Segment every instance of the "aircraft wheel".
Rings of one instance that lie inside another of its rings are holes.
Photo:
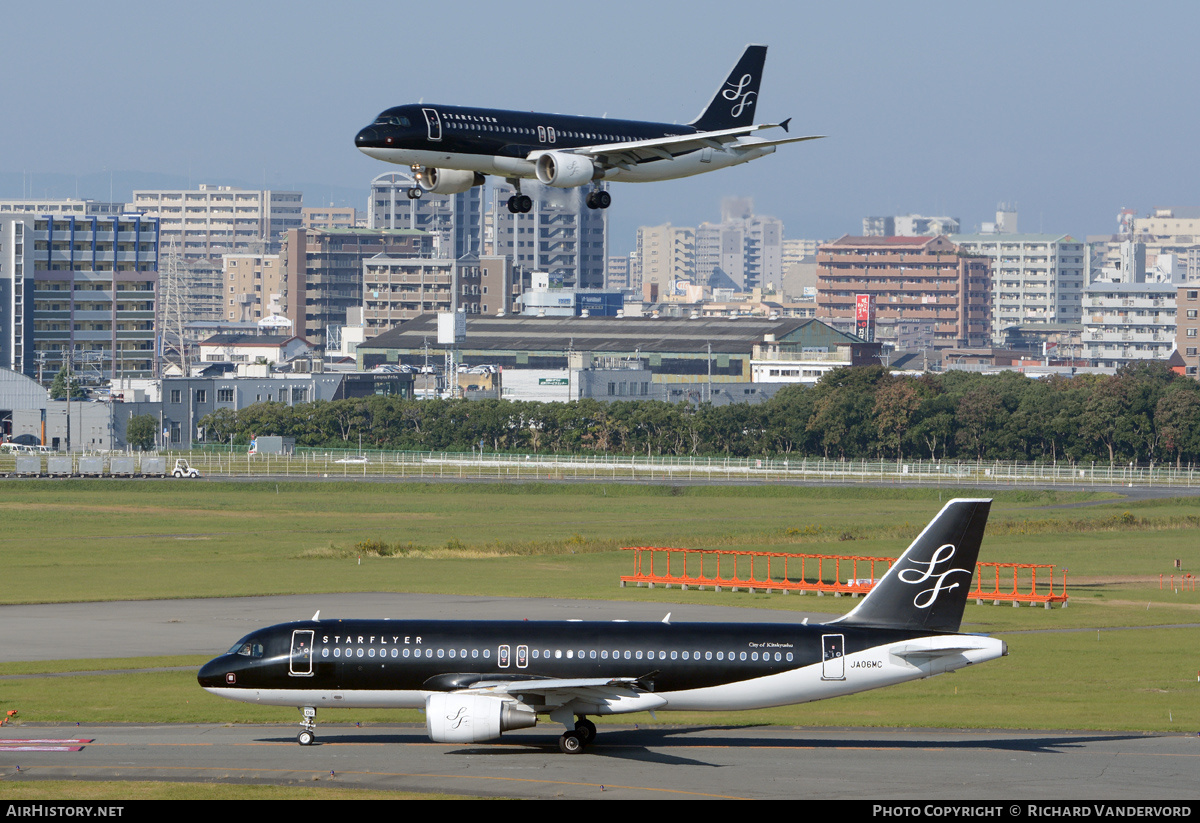
[[[587,195],[586,200],[586,204],[589,209],[597,209],[598,207],[596,199],[596,192],[592,192]]]
[[[532,207],[532,198],[526,195],[517,195],[519,209],[521,213],[527,213],[531,211]]]
[[[607,209],[611,204],[611,195],[606,191],[597,191],[595,195],[597,207],[601,209]]]
[[[297,739],[299,744],[303,746],[308,746],[313,744],[315,740],[315,733],[305,730],[300,732]]]
[[[581,737],[584,744],[589,745],[594,741],[597,735],[597,728],[593,722],[585,718],[580,718],[575,725],[575,732]]]
[[[419,199],[422,197],[423,193],[422,189],[414,186],[415,187],[411,187],[407,190],[407,194],[410,199]]]
[[[561,751],[566,754],[579,754],[584,750],[585,744],[580,734],[576,731],[570,731],[563,734],[559,740],[559,746]]]
[[[516,214],[520,212],[517,202],[517,196],[513,195],[508,198],[507,205],[508,210],[512,213]]]

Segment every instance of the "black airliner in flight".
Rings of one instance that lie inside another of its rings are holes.
[[[986,636],[958,633],[991,503],[985,499],[954,499],[940,511],[854,611],[826,624],[659,623],[554,621],[341,620],[315,618],[254,631],[199,670],[198,683],[212,694],[244,702],[300,707],[304,718],[298,740],[303,745],[314,743],[317,708],[424,708],[429,738],[440,743],[476,743],[500,738],[503,732],[535,726],[541,714],[567,727],[558,742],[564,753],[579,753],[597,734],[590,717],[642,711],[717,711],[765,708],[826,699],[931,676],[1007,655],[1006,643]]]
[[[686,125],[418,103],[387,109],[356,135],[355,145],[366,154],[379,160],[411,166],[417,184],[408,190],[409,198],[420,198],[424,191],[452,195],[483,183],[485,175],[503,176],[518,192],[507,201],[511,213],[530,212],[532,198],[521,193],[521,179],[535,179],[550,187],[571,188],[593,184],[586,201],[589,208],[608,208],[612,196],[599,185],[604,181],[648,182],[680,178],[743,163],[774,152],[777,145],[820,138],[813,136],[767,140],[750,135],[755,131],[778,127],[788,132],[790,118],[779,123],[754,125],[754,119],[767,46],[750,44],[699,118]]]

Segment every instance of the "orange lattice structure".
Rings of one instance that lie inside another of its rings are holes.
[[[634,574],[620,577],[622,587],[627,583],[672,586],[738,590],[742,588],[753,590],[845,595],[865,595],[894,562],[895,558],[739,551],[718,549],[694,549],[659,547],[626,547],[622,550],[635,552]]]
[[[976,569],[976,588],[971,594],[979,605],[985,600],[991,600],[995,606],[1002,602],[1012,602],[1015,607],[1023,602],[1033,604],[1041,603],[1046,608],[1051,608],[1053,603],[1060,603],[1066,608],[1068,597],[1066,590],[1065,569],[1062,574],[1059,594],[1055,594],[1054,568],[1053,564],[1028,564],[990,563],[978,562]],[[1042,593],[1038,592],[1038,569],[1049,570],[1049,590]],[[1008,577],[1007,571],[1011,570],[1011,590],[1001,591],[1001,569],[1005,570],[1006,586]],[[1023,581],[1028,583],[1028,591],[1020,592],[1024,570],[1028,572],[1028,577]],[[985,591],[984,584],[985,577],[991,581],[991,588]],[[988,568],[995,573],[987,573]]]

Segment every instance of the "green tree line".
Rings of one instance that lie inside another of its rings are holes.
[[[1085,462],[1089,461],[1190,464],[1200,459],[1200,382],[1173,373],[1162,363],[1128,365],[1116,374],[1032,379],[1013,371],[991,376],[959,371],[918,376],[894,375],[879,366],[834,369],[814,387],[788,386],[764,403],[720,406],[644,401],[546,403],[493,400],[408,400],[383,396],[302,404],[258,403],[239,412],[223,409],[201,419],[208,441],[244,444],[255,434],[294,437],[298,446],[345,448],[366,448],[392,450],[470,451],[482,442],[486,451],[543,453],[726,456],[804,456],[832,458],[941,459]]]

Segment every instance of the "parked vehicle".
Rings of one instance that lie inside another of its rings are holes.
[[[185,477],[193,479],[200,478],[201,476],[199,471],[190,465],[186,459],[177,459],[171,475],[176,478],[183,478]]]

